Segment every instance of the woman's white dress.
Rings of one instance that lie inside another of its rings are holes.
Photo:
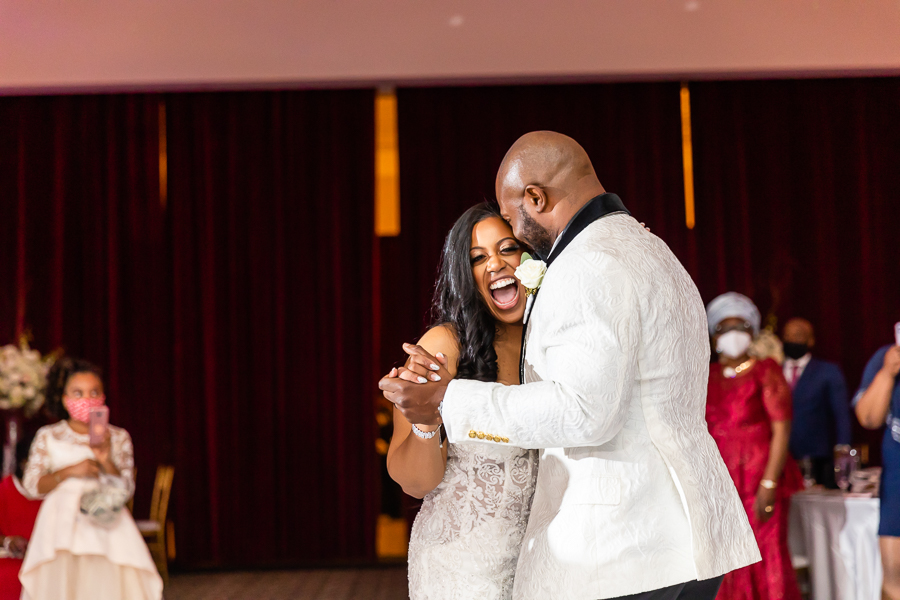
[[[411,600],[507,600],[511,598],[516,566],[529,515],[537,474],[538,452],[502,445],[465,443],[449,445],[445,476],[437,488],[427,495],[413,525],[409,549],[409,590]]]
[[[46,496],[40,509],[19,577],[23,585],[22,600],[160,600],[163,584],[145,543],[129,511],[123,508],[116,520],[109,526],[98,525],[80,510],[81,496],[98,485],[97,479],[69,477]],[[64,420],[39,430],[33,443],[23,480],[26,491],[38,499],[37,482],[42,476],[96,457],[89,446],[89,435],[74,432]],[[133,447],[129,434],[123,429],[111,426],[111,459],[133,491]]]

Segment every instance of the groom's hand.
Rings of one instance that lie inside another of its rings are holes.
[[[426,425],[437,425],[442,422],[438,409],[451,378],[448,371],[442,366],[446,364],[446,357],[435,358],[421,347],[416,345],[404,344],[404,351],[410,355],[409,368],[394,369],[378,383],[385,397],[395,405],[409,422]],[[426,371],[430,381],[424,378]],[[422,376],[417,373],[423,371]]]

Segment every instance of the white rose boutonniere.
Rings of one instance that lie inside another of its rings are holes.
[[[527,253],[523,253],[521,259],[520,265],[515,269],[515,275],[522,283],[526,289],[526,297],[534,295],[540,287],[545,274],[547,270],[547,264],[543,261],[534,259]]]

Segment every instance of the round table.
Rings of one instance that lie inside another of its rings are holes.
[[[879,522],[879,499],[866,495],[827,490],[808,490],[792,496],[789,529],[789,545],[796,564],[805,558],[808,562],[812,587],[812,600],[881,600],[882,567],[877,533]]]

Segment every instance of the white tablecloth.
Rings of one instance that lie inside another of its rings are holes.
[[[790,550],[794,558],[807,557],[809,564],[813,600],[881,600],[882,568],[877,533],[879,522],[879,499],[855,496],[837,491],[810,490],[793,495],[791,503],[789,537]]]

